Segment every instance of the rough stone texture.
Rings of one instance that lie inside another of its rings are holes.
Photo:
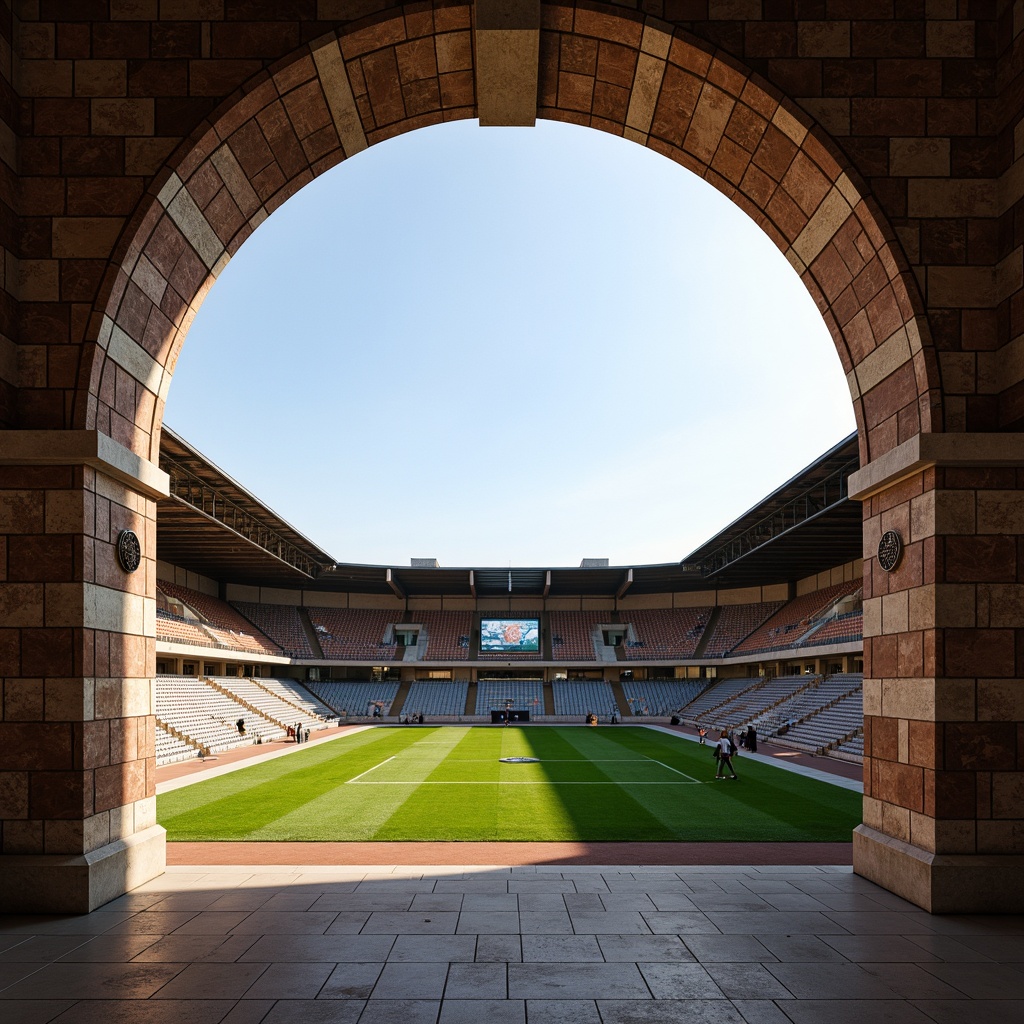
[[[749,214],[785,253],[820,308],[848,376],[866,465],[920,432],[995,432],[1024,426],[1024,137],[1020,85],[1024,54],[1019,11],[1006,0],[646,0],[637,4],[542,3],[537,115],[606,130],[661,153],[714,184]],[[421,3],[385,9],[383,0],[298,0],[282,4],[194,1],[95,3],[26,0],[0,10],[0,241],[5,269],[0,307],[0,425],[8,429],[96,429],[155,462],[164,400],[180,345],[208,287],[255,227],[309,180],[368,145],[419,127],[476,115],[473,14],[469,3]],[[929,469],[872,497],[865,507],[867,707],[866,824],[925,850],[1000,854],[1024,850],[1022,708],[1013,684],[1023,673],[1020,470]],[[143,826],[148,814],[150,709],[140,691],[153,667],[152,629],[97,629],[76,611],[50,622],[51,591],[73,610],[93,585],[120,590],[107,576],[115,516],[145,518],[151,559],[151,514],[128,495],[106,494],[74,465],[52,477],[33,467],[5,469],[2,580],[5,755],[3,850],[80,849]],[[909,542],[902,567],[888,578],[874,564],[874,542],[891,525]],[[82,513],[62,525],[44,520],[51,491]],[[153,598],[148,569],[138,597]]]

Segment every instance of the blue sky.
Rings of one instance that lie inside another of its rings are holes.
[[[402,565],[411,557],[436,557],[444,566],[577,565],[582,557],[609,557],[614,565],[677,561],[855,428],[852,407],[839,360],[821,317],[784,257],[746,215],[698,177],[653,152],[597,131],[542,120],[534,129],[486,128],[465,121],[423,129],[373,147],[316,179],[270,217],[242,247],[209,293],[184,346],[169,394],[166,423],[340,561]]]

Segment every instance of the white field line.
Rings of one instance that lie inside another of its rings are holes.
[[[376,781],[358,782],[354,779],[345,784],[349,785],[356,784],[365,786],[430,785],[450,786],[479,785],[507,786],[516,785],[553,786],[617,786],[621,787],[632,786],[680,786],[708,784],[708,780],[692,780],[688,782],[669,781],[665,782],[623,782],[609,781],[601,782],[540,780],[532,781],[523,780],[517,781],[482,780],[464,781],[450,781],[431,780],[419,782],[415,781]]]
[[[384,764],[394,759],[398,755],[392,755],[392,756],[366,770],[350,780],[349,779],[347,784],[351,784],[362,778],[366,775],[380,767]]]
[[[648,759],[660,765],[668,770],[680,775],[687,779],[692,780],[690,781],[696,783],[700,781],[668,765],[654,759]]]

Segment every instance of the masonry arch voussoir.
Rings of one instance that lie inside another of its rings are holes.
[[[704,178],[742,208],[774,241],[804,282],[827,323],[849,381],[865,465],[915,433],[942,430],[938,368],[917,286],[892,230],[839,150],[803,111],[736,61],[667,23],[616,7],[567,3],[542,6],[537,115],[603,130],[651,148]],[[126,228],[95,311],[81,369],[75,421],[99,429],[156,462],[163,407],[179,350],[204,296],[228,261],[260,223],[313,178],[370,145],[421,127],[477,115],[472,25],[469,5],[423,7],[390,10],[321,37],[259,74],[222,104],[172,155]]]

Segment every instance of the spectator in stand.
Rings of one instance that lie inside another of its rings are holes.
[[[716,745],[716,756],[717,762],[716,779],[722,779],[724,769],[728,767],[731,779],[737,778],[732,762],[734,748],[727,731],[723,729]]]

